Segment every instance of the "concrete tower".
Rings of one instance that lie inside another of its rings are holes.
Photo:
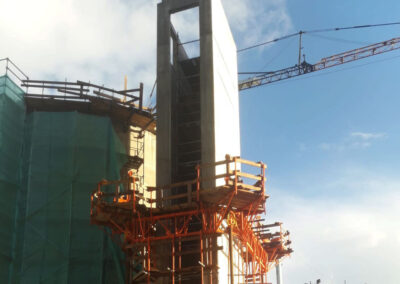
[[[158,6],[157,76],[157,186],[194,178],[195,166],[199,163],[210,163],[224,159],[226,154],[233,156],[240,156],[240,141],[239,118],[237,64],[237,50],[231,31],[220,0],[163,0]],[[200,47],[200,56],[195,58],[189,58],[171,22],[171,15],[194,7],[199,7]]]
[[[240,156],[239,104],[238,98],[237,55],[236,46],[220,0],[164,0],[158,6],[157,73],[157,186],[194,179],[196,175],[195,167],[199,164],[212,163],[225,159],[225,155]],[[198,6],[199,15],[200,55],[194,58],[190,58],[179,38],[178,34],[171,23],[171,15]],[[216,237],[209,240],[204,244],[212,251],[213,267],[204,283],[228,283],[229,266],[227,256],[217,249],[222,243],[227,244],[227,238],[220,239]],[[227,169],[223,167],[204,170],[201,175],[212,176]],[[214,188],[219,181],[202,182],[202,188]],[[182,261],[196,265],[198,261],[196,257],[191,257]],[[181,193],[179,189],[167,194],[173,195]],[[194,279],[189,283],[196,283],[201,280]],[[167,265],[168,259],[159,261]],[[179,204],[179,200],[174,200],[175,204]],[[166,278],[163,283],[169,283]]]

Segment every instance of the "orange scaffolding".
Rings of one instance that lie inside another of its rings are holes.
[[[200,283],[211,283],[218,279],[217,252],[223,248],[217,244],[217,238],[225,234],[229,237],[229,273],[226,277],[230,283],[239,283],[234,279],[243,279],[243,283],[266,283],[267,272],[274,266],[276,261],[292,253],[290,247],[289,232],[283,230],[281,223],[263,224],[261,217],[265,212],[265,202],[268,197],[265,191],[265,175],[266,165],[261,162],[253,162],[227,155],[224,161],[196,166],[196,179],[164,186],[147,188],[147,194],[139,194],[135,187],[135,179],[131,174],[127,180],[113,181],[102,180],[91,197],[91,223],[111,228],[112,234],[122,236],[120,240],[121,246],[127,257],[127,283],[151,283],[160,278],[168,278],[170,283],[187,283],[194,280]],[[234,261],[234,246],[238,256],[238,261]],[[279,227],[278,232],[271,232],[271,229]],[[243,267],[238,268],[240,261]]]

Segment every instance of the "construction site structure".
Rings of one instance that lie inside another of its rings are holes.
[[[157,280],[164,279],[164,283],[214,283],[267,283],[267,273],[278,261],[292,252],[290,247],[289,232],[284,230],[281,223],[265,224],[263,217],[265,213],[265,202],[268,197],[265,191],[265,164],[227,156],[225,160],[210,164],[198,165],[196,172],[196,179],[164,186],[147,188],[150,198],[143,196],[135,187],[135,178],[131,175],[129,179],[116,181],[101,180],[92,195],[91,218],[92,223],[111,228],[114,235],[122,237],[117,238],[127,258],[127,283],[158,283]],[[224,174],[208,177],[202,174],[202,170],[222,166],[226,169]],[[206,189],[201,185],[211,180],[223,180],[223,185]],[[241,166],[248,166],[249,172],[240,171]],[[184,193],[168,194],[177,190]],[[216,262],[226,258],[226,262]]]
[[[107,232],[90,225],[90,196],[98,180],[127,178],[128,171],[132,172],[136,180],[135,189],[141,194],[147,186],[155,186],[155,121],[152,111],[143,105],[143,83],[132,89],[117,90],[87,82],[31,80],[10,58],[0,59],[1,71],[5,70],[0,77],[0,188],[0,218],[2,225],[0,232],[0,283],[125,283],[125,265],[123,253]]]
[[[301,31],[298,65],[272,72],[249,72],[258,75],[238,82],[236,47],[220,0],[163,0],[158,4],[157,45],[157,112],[143,106],[143,84],[128,90],[126,78],[123,91],[86,82],[32,80],[8,58],[0,59],[5,65],[5,75],[0,77],[0,217],[2,224],[0,232],[0,283],[267,283],[267,272],[276,265],[277,281],[281,281],[281,260],[292,253],[289,235],[280,222],[266,223],[266,164],[241,159],[240,143],[238,92],[247,89],[310,73],[399,49],[400,39],[396,38],[327,57],[312,65],[301,58]],[[199,16],[199,39],[181,42],[179,28],[171,25],[171,17],[189,9],[195,9]],[[187,47],[188,43],[198,45],[197,55],[193,56]],[[103,231],[87,224],[91,223],[103,227]]]
[[[237,49],[220,0],[164,0],[158,4],[157,45],[157,140],[156,187],[146,187],[144,195],[137,190],[135,177],[114,181],[102,180],[92,195],[91,222],[111,229],[115,239],[121,246],[125,254],[127,263],[127,283],[267,283],[267,273],[279,260],[291,253],[289,233],[282,228],[280,223],[266,224],[264,216],[267,197],[265,186],[265,163],[242,160],[240,153],[239,103],[238,94]],[[194,18],[199,20],[199,39],[189,42],[198,44],[198,52],[191,52],[180,38],[180,27],[172,24],[171,18],[192,8]]]

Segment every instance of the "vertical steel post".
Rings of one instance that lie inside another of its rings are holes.
[[[238,263],[237,261],[239,274],[238,279],[238,283],[242,283],[242,275],[244,275],[244,268],[243,251],[243,247],[241,243],[239,241],[238,245],[239,249],[238,254]],[[240,266],[240,270],[239,268]]]
[[[201,270],[201,284],[204,284],[204,265],[203,248],[204,250],[203,245],[204,247],[203,240],[203,235],[201,232],[200,237],[200,254]]]
[[[153,201],[153,190],[151,190],[150,193],[150,217],[152,217],[152,213],[153,203],[154,199]],[[156,205],[157,207],[157,204]]]
[[[229,258],[230,276],[230,283],[233,284],[234,284],[234,273],[233,256],[233,241],[232,226],[230,225],[228,229],[229,237]]]
[[[246,264],[246,268],[245,279],[245,283],[248,283],[249,265],[248,256],[248,248],[246,245],[246,262],[245,260]]]
[[[302,37],[303,31],[300,31],[299,34],[299,48],[298,63],[299,68],[301,64],[301,57],[302,41]]]
[[[208,260],[209,260],[208,266],[209,276],[209,283],[212,284],[214,268],[213,263],[213,250],[212,252],[213,247],[212,245],[213,241],[213,237],[211,235],[208,239],[208,244],[207,251],[209,256]],[[214,218],[215,220],[215,217]]]
[[[135,191],[136,191],[135,179],[136,178],[132,177],[130,178],[130,182],[132,182],[132,188],[133,204],[133,213],[136,213],[136,195]]]
[[[234,163],[235,175],[235,179],[234,184],[235,194],[237,194],[237,187],[238,189],[237,185],[238,181],[237,170],[238,172],[237,167],[237,157],[234,157]]]
[[[140,83],[140,92],[139,105],[139,109],[142,110],[143,110],[143,90],[144,88],[143,83]]]
[[[175,284],[175,238],[172,238],[171,248],[172,262],[171,274],[172,280],[172,284]]]
[[[252,257],[252,273],[253,283],[256,283],[255,272],[255,261],[254,257],[255,259],[255,255],[253,252]]]
[[[197,175],[196,180],[196,186],[197,202],[201,201],[200,200],[200,165],[197,165],[196,168]]]
[[[228,187],[229,184],[230,172],[230,163],[231,159],[230,155],[227,154],[225,157],[226,159],[226,172],[225,183]]]
[[[147,284],[148,284],[152,283],[149,281],[151,280],[150,277],[150,268],[151,270],[150,261],[150,255],[151,251],[149,250],[151,250],[150,245],[150,240],[148,237],[147,246]]]
[[[263,193],[263,197],[267,196],[266,195],[266,187],[265,183],[266,183],[265,173],[266,169],[266,166],[263,162],[262,164],[261,173],[262,177],[262,181]],[[263,205],[264,209],[264,213],[266,210],[266,202],[264,202]]]
[[[180,237],[179,239],[178,249],[179,255],[178,262],[179,278],[179,284],[181,284],[181,277],[182,279],[181,275],[182,263],[182,259],[181,255],[182,257],[181,251],[182,253],[182,242]]]

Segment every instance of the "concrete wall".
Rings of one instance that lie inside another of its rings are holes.
[[[146,131],[145,130],[144,139],[144,185],[145,187],[150,186],[155,186],[156,184],[156,135],[150,132]]]
[[[147,198],[151,198],[151,194],[147,191],[147,187],[154,187],[156,184],[156,135],[151,132],[147,131],[143,131],[143,135],[141,138],[139,133],[142,129],[139,127],[133,127],[129,133],[130,140],[129,141],[129,153],[132,157],[137,155],[143,159],[143,164],[139,168],[136,173],[137,173],[138,180],[136,184],[137,190]],[[140,201],[139,204],[145,204],[146,206],[150,206],[150,204],[146,202]],[[137,142],[139,136],[139,145]],[[137,150],[138,146],[141,149]]]
[[[238,88],[237,63],[237,49],[224,11],[220,0],[204,0],[200,6],[200,24],[201,66],[200,70],[201,92],[201,115],[202,143],[202,163],[211,163],[225,159],[225,155],[240,156],[240,136],[239,113]],[[213,169],[203,170],[204,175],[210,176],[214,174],[219,174],[225,171],[224,166],[220,166],[215,172]],[[225,183],[222,179],[215,183],[208,182],[203,185],[207,188]]]
[[[143,140],[144,146],[144,150],[143,157],[144,161],[142,166],[140,170],[143,175],[143,191],[144,197],[149,199],[152,198],[156,198],[155,194],[152,196],[150,192],[146,190],[148,187],[152,187],[156,186],[156,135],[148,131],[145,130]],[[155,204],[151,204],[147,202],[143,203],[148,207],[155,206]]]
[[[240,156],[239,104],[238,91],[237,50],[226,16],[221,3],[219,0],[212,0],[212,38],[213,60],[214,105],[215,156],[215,161],[223,160],[226,154],[233,156]]]
[[[157,184],[160,186],[171,182],[171,172],[173,140],[172,121],[172,112],[174,100],[171,66],[171,38],[170,23],[171,13],[199,5],[200,35],[200,90],[201,112],[201,163],[210,163],[224,159],[226,154],[233,156],[240,156],[240,137],[236,46],[225,14],[220,0],[190,0],[184,1],[164,0],[158,7],[157,73],[157,111],[158,115],[157,128]],[[216,174],[210,170],[207,175]],[[210,184],[206,187],[216,186],[214,184]]]
[[[219,265],[218,275],[219,283],[226,283],[233,284],[230,282],[229,259],[229,239],[228,234],[224,234],[217,239],[218,246],[224,247],[218,251],[218,267]],[[235,274],[234,280],[234,284],[239,283],[245,283],[245,279],[242,275],[246,272],[242,270],[244,260],[239,253],[237,246],[234,243],[233,248],[233,254],[234,276]]]
[[[214,84],[214,103],[215,155],[215,161],[219,161],[224,159],[226,154],[233,156],[240,156],[240,134],[239,111],[238,85],[237,64],[237,49],[224,11],[221,2],[219,1],[212,1],[213,50]],[[223,165],[216,169],[216,174],[220,174],[225,173],[226,169]],[[222,185],[225,180],[219,179],[216,185]]]

